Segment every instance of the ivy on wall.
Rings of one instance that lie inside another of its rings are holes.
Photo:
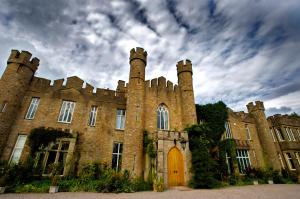
[[[149,137],[148,131],[144,130],[144,138],[143,142],[144,152],[145,153],[147,154],[150,160],[149,163],[150,165],[148,177],[148,181],[149,183],[153,183],[153,178],[155,178],[155,159],[157,155],[157,152],[155,148],[153,139]]]
[[[222,136],[225,131],[225,123],[228,118],[227,106],[223,102],[219,101],[219,102],[213,104],[201,105],[196,105],[197,120],[198,124],[192,126],[186,129],[189,135],[189,142],[190,150],[192,154],[192,170],[193,176],[190,185],[195,188],[212,188],[218,186],[225,175],[229,175],[228,170],[226,163],[226,154],[234,159],[235,159],[236,147],[234,140],[222,140]]]
[[[57,129],[41,127],[37,128],[32,129],[28,137],[28,142],[31,150],[30,152],[32,156],[41,148],[47,147],[49,143],[54,142],[59,138],[70,138],[74,136],[68,132],[67,132]]]

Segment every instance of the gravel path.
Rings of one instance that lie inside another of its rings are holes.
[[[210,190],[190,190],[186,189],[182,190],[168,190],[162,193],[150,192],[127,193],[115,194],[109,193],[104,194],[100,193],[68,193],[46,194],[36,194],[32,193],[28,194],[6,194],[0,195],[0,199],[51,199],[76,199],[81,198],[94,199],[98,198],[103,199],[168,199],[208,199],[220,199],[218,198],[227,199],[290,199],[300,199],[300,184],[293,184],[291,185],[265,185],[251,186],[233,187],[220,189]]]

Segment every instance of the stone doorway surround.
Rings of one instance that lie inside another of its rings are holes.
[[[159,177],[162,177],[164,181],[164,185],[167,189],[168,185],[168,154],[170,150],[174,147],[176,147],[180,152],[182,155],[184,172],[183,170],[184,186],[186,186],[187,185],[190,178],[190,173],[189,173],[191,165],[191,154],[189,149],[188,136],[187,132],[181,131],[182,132],[176,131],[175,131],[160,130],[156,132],[155,138],[157,141],[157,152],[156,167],[156,171]],[[182,139],[186,140],[186,144],[184,150],[180,140],[183,140]]]

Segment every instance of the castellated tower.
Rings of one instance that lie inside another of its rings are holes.
[[[12,50],[7,62],[7,66],[0,80],[0,134],[0,153],[2,154],[3,149],[8,138],[8,135],[11,131],[11,127],[16,118],[17,112],[24,96],[35,73],[39,65],[39,59],[35,58],[31,59],[31,53],[24,51],[20,52],[16,50]]]
[[[256,101],[254,105],[252,101],[247,105],[248,113],[252,115],[255,120],[256,125],[259,139],[263,150],[264,161],[266,167],[272,167],[276,170],[280,170],[281,168],[280,161],[279,163],[278,157],[274,143],[272,142],[272,138],[270,132],[268,123],[265,114],[265,110],[263,102],[259,101]]]
[[[195,102],[193,88],[193,83],[192,74],[193,76],[192,68],[192,64],[190,60],[186,59],[185,64],[183,60],[179,61],[177,64],[177,68],[178,84],[180,89],[182,102],[182,123],[184,128],[188,126],[196,123],[196,117]]]
[[[122,167],[130,171],[137,176],[141,176],[142,172],[143,158],[143,140],[144,118],[144,103],[145,89],[144,85],[145,79],[145,69],[147,62],[147,52],[143,49],[138,47],[130,51],[130,71],[128,87],[128,95],[126,107],[127,107],[126,114],[126,126],[124,134],[124,153]]]

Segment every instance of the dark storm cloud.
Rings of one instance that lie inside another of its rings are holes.
[[[287,106],[293,111],[300,112],[300,87],[299,83],[300,67],[300,3],[296,0],[285,1],[275,0],[246,1],[232,0],[183,1],[175,0],[116,0],[112,1],[100,0],[77,0],[72,1],[54,0],[50,1],[30,0],[20,0],[12,1],[6,0],[1,2],[0,13],[0,60],[1,66],[5,66],[11,48],[28,50],[41,59],[41,65],[38,71],[38,75],[52,79],[75,75],[99,87],[105,87],[115,88],[118,79],[128,80],[128,56],[130,49],[136,46],[143,46],[149,53],[146,79],[163,75],[175,83],[177,82],[176,73],[176,61],[188,58],[192,60],[194,67],[194,85],[197,103],[205,103],[222,100],[234,109],[244,109],[247,102],[255,100],[263,100],[267,109],[271,107],[272,113],[288,111],[279,108]],[[0,67],[1,74],[5,67]]]
[[[266,115],[270,116],[276,114],[288,114],[292,112],[292,108],[290,107],[282,106],[284,107],[275,108],[277,107],[272,107],[267,109],[266,111]]]

